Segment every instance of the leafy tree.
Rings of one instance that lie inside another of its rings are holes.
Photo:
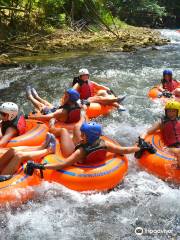
[[[21,32],[26,32],[31,33],[38,31],[43,31],[49,28],[59,28],[65,25],[65,24],[74,28],[78,28],[82,29],[83,27],[88,25],[101,26],[105,25],[110,27],[116,24],[120,26],[120,19],[132,25],[147,26],[157,26],[157,24],[168,24],[172,18],[177,25],[180,23],[180,1],[178,0],[128,0],[0,0],[0,21],[1,33],[8,32],[11,34],[17,34]]]

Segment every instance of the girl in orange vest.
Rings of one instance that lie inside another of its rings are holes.
[[[180,168],[180,117],[180,103],[172,100],[172,101],[167,102],[165,106],[165,117],[156,123],[144,133],[141,136],[141,138],[145,138],[148,135],[158,130],[161,130],[164,142],[170,152],[172,152],[176,155],[177,159],[177,167]]]
[[[175,90],[180,87],[180,83],[177,80],[173,79],[172,75],[173,75],[172,71],[167,69],[168,70],[164,70],[163,73],[163,80],[162,78],[161,83],[162,85],[158,88],[160,92],[163,92],[164,91],[172,93],[174,95],[175,95],[177,91]]]
[[[73,83],[73,88],[77,90],[80,94],[80,98],[84,100],[88,100],[91,103],[99,103],[103,105],[113,105],[118,108],[119,106],[120,108],[120,102],[122,102],[124,100],[125,96],[120,97],[116,97],[109,88],[101,85],[89,80],[89,71],[86,69],[80,69],[79,71],[79,75],[76,79],[75,77]]]

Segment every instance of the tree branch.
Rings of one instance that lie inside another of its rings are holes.
[[[25,12],[25,10],[23,9],[18,8],[14,7],[0,6],[0,9],[4,9],[9,10],[18,11]]]

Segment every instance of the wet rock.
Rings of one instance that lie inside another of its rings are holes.
[[[22,64],[21,66],[23,69],[30,70],[34,68],[35,66],[32,64],[28,63],[26,64]]]
[[[158,51],[159,49],[153,46],[151,49],[154,51]]]

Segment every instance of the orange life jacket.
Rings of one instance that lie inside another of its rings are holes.
[[[180,83],[177,81],[173,79],[170,81],[162,80],[162,84],[164,89],[170,92],[173,92],[176,88],[180,86]]]
[[[76,77],[75,79],[74,77],[73,84],[74,86],[77,82],[78,83],[80,87],[78,91],[80,95],[80,99],[85,99],[85,100],[89,98],[90,97],[94,96],[94,87],[92,82],[88,80],[89,81],[84,81],[80,79],[78,78],[80,77]]]

